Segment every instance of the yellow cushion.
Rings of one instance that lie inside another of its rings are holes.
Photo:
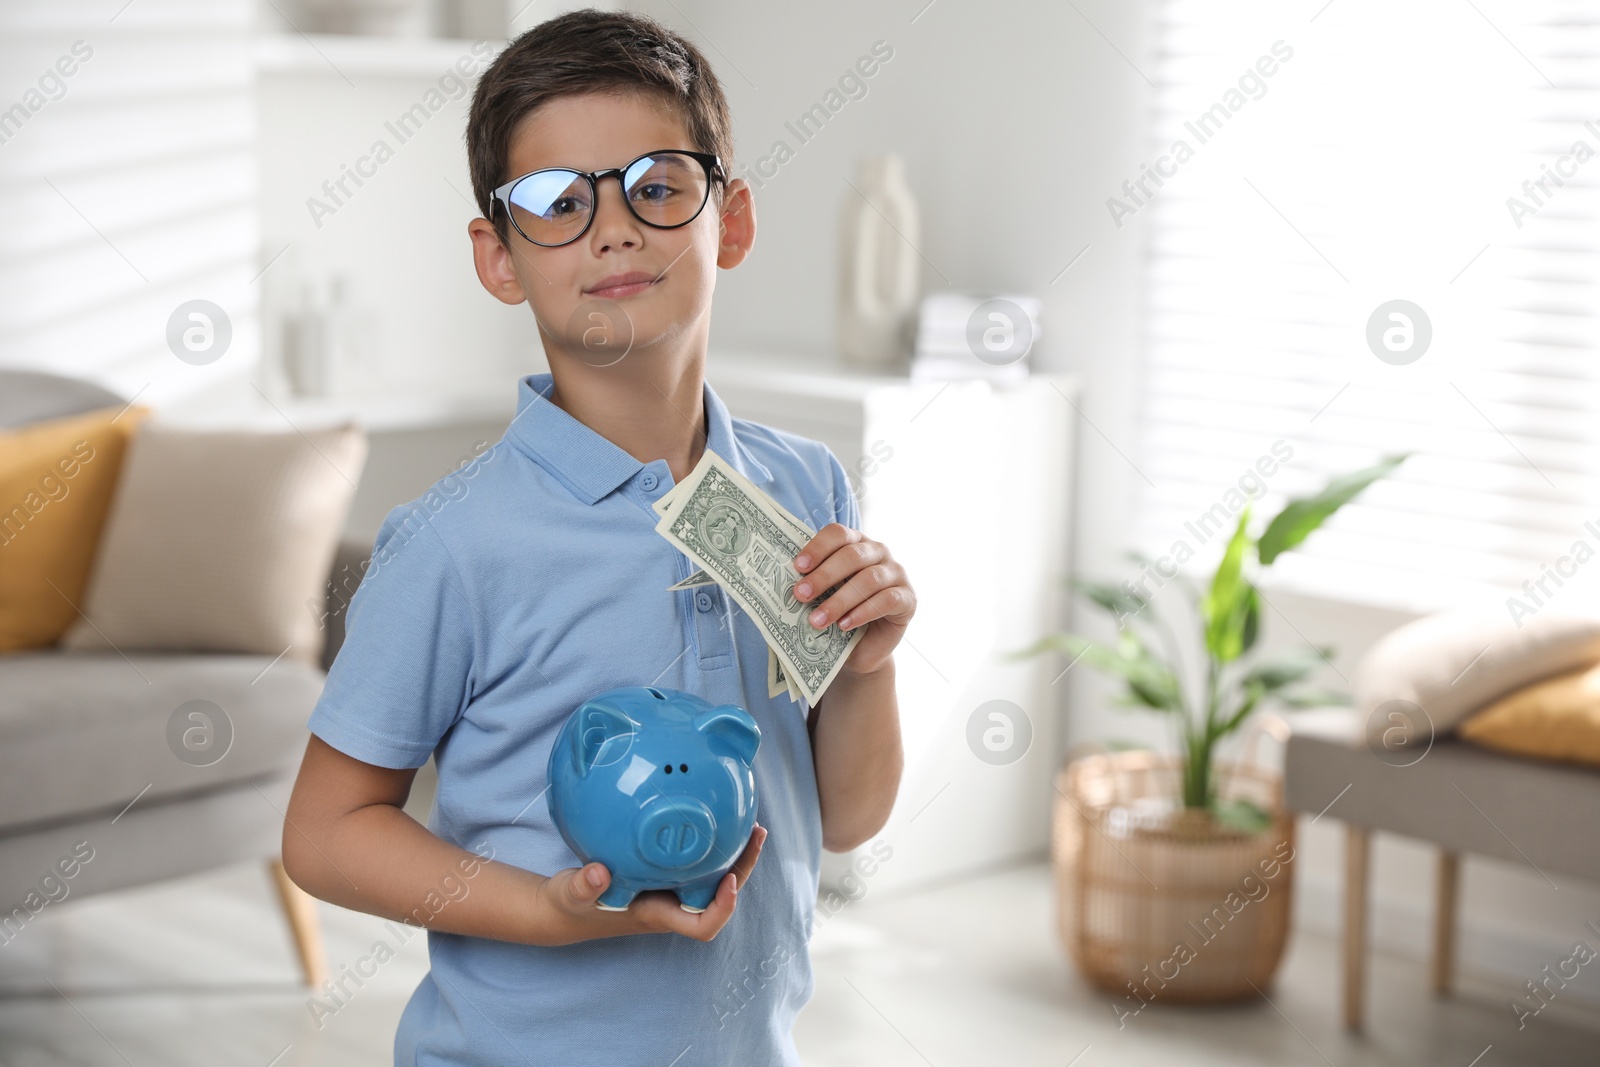
[[[55,645],[78,615],[100,533],[109,509],[127,443],[151,408],[139,406],[105,408],[0,432],[0,654]]]
[[[1498,700],[1467,719],[1459,728],[1461,737],[1487,748],[1522,756],[1583,763],[1600,766],[1600,664],[1533,684]]]

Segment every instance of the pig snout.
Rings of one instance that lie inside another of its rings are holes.
[[[691,866],[704,858],[712,849],[715,836],[715,820],[706,805],[691,796],[660,796],[651,803],[638,824],[637,836],[641,854],[654,865],[667,869],[677,869]]]

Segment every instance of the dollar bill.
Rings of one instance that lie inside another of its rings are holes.
[[[686,578],[668,587],[666,591],[674,591],[716,584],[716,579],[702,569],[697,571]]]
[[[774,697],[787,692],[793,701],[794,695],[788,684],[786,677],[782,675],[781,666],[778,662],[775,654],[769,645],[767,661],[767,674],[768,696]]]
[[[762,633],[769,647],[769,691],[781,676],[792,695],[815,707],[866,629],[862,626],[846,634],[834,623],[819,631],[806,620],[809,613],[839,587],[829,588],[808,602],[800,602],[791,592],[800,575],[791,562],[814,533],[709,448],[692,473],[654,505],[660,517],[656,529],[741,605]]]

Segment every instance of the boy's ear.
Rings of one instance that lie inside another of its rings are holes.
[[[515,271],[510,250],[501,241],[499,235],[489,220],[479,217],[468,222],[468,233],[473,245],[474,266],[480,282],[489,293],[506,304],[513,305],[525,302],[527,296]]]
[[[717,265],[725,270],[735,267],[749,254],[755,239],[756,225],[753,192],[743,178],[733,178],[726,187],[719,215],[719,240]]]

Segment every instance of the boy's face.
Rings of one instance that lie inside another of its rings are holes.
[[[704,208],[688,225],[666,230],[645,224],[628,210],[620,181],[608,176],[599,182],[594,218],[580,239],[558,247],[537,246],[508,225],[506,248],[487,219],[478,218],[469,224],[478,276],[488,291],[509,305],[529,301],[551,363],[567,355],[595,366],[608,366],[625,351],[633,358],[657,343],[687,343],[703,351],[717,267],[736,267],[752,246],[755,230],[752,195],[743,179],[731,180],[719,206],[716,182]],[[697,150],[664,100],[647,94],[590,94],[558,97],[521,119],[513,137],[504,181],[546,167],[566,167],[588,172],[625,165],[640,155],[658,149]],[[605,279],[638,271],[656,280],[632,291],[597,292]]]

